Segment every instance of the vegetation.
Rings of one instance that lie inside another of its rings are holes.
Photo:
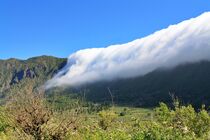
[[[195,63],[191,63],[180,65],[174,68],[165,68],[159,69],[145,75],[127,79],[116,80],[107,82],[98,82],[84,87],[89,90],[86,94],[87,99],[90,101],[97,102],[110,101],[110,97],[106,88],[109,87],[113,94],[115,102],[119,105],[126,105],[138,107],[154,107],[158,105],[160,101],[169,104],[172,102],[171,98],[169,93],[171,93],[178,97],[183,104],[192,104],[195,108],[199,108],[203,104],[210,106],[210,61],[203,61]]]
[[[0,97],[5,98],[8,94],[12,93],[16,93],[20,88],[28,86],[31,82],[33,84],[34,88],[39,86],[43,84],[54,75],[64,66],[65,66],[67,60],[65,59],[57,58],[49,56],[40,56],[42,57],[37,57],[31,58],[27,60],[10,59],[6,60],[0,60]]]
[[[84,93],[80,93],[80,91],[86,90],[85,96],[86,100],[103,104],[111,101],[109,91],[108,93],[107,86],[111,90],[114,98],[115,104],[122,106],[145,107],[156,107],[160,101],[168,104],[168,105],[172,102],[170,97],[169,92],[175,94],[180,100],[184,104],[191,104],[197,109],[203,104],[210,105],[210,83],[209,85],[210,77],[210,61],[200,61],[202,62],[183,64],[171,69],[164,68],[151,72],[144,76],[140,76],[132,78],[113,81],[103,82],[99,82],[88,85],[75,89],[71,88],[63,90],[61,89],[55,89],[58,95],[64,94],[68,94],[77,93],[72,96],[78,95],[83,97]],[[6,60],[0,60],[0,98],[3,103],[5,98],[10,94],[16,93],[19,89],[24,87],[33,85],[34,88],[38,87],[42,85],[49,79],[53,77],[59,70],[65,66],[67,60],[48,56],[43,56],[39,57],[36,57],[25,60],[10,59]],[[52,94],[49,90],[47,94]]]
[[[86,101],[83,99],[75,98],[67,96],[51,97],[47,97],[39,90],[35,90],[31,87],[27,87],[26,89],[22,89],[17,95],[10,98],[5,105],[2,105],[0,109],[0,139],[11,140],[21,139],[32,140],[84,140],[152,140],[166,140],[173,139],[180,140],[187,139],[185,140],[196,139],[205,140],[210,138],[210,116],[203,105],[200,110],[196,111],[191,105],[183,106],[179,104],[178,100],[174,100],[174,104],[173,108],[168,107],[166,104],[162,103],[154,109],[147,109],[112,106],[107,106],[102,108],[98,105],[94,108],[94,104]],[[98,107],[100,109],[94,109]]]
[[[4,61],[0,59],[0,94],[1,98],[0,113],[0,139],[5,140],[198,140],[206,140],[210,139],[210,115],[208,111],[210,90],[209,80],[210,76],[210,62],[206,61],[192,64],[181,65],[173,69],[158,70],[141,77],[132,78],[119,81],[103,82],[85,86],[85,91],[81,93],[83,87],[75,89],[67,89],[55,88],[44,93],[39,87],[61,69],[66,64],[66,59],[61,59],[45,56],[23,60],[10,59]],[[173,105],[169,91],[173,93],[181,99],[181,103],[176,99],[173,98]],[[158,107],[155,107],[160,101],[164,101],[165,103],[161,102]],[[203,103],[207,106],[202,105]]]

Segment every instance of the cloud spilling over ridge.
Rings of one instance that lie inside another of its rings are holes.
[[[110,80],[120,78],[127,78],[146,74],[160,67],[172,67],[182,63],[190,62],[194,62],[202,60],[210,60],[210,12],[207,12],[195,18],[184,21],[176,25],[169,26],[168,28],[158,31],[153,34],[143,38],[135,40],[131,42],[125,44],[117,45],[112,45],[105,48],[98,48],[86,49],[78,51],[74,53],[69,56],[67,65],[52,79],[46,83],[46,88],[49,88],[59,86],[75,86],[87,83],[103,80]]]

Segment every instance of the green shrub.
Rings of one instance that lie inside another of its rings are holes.
[[[116,118],[117,118],[117,114],[112,111],[102,111],[100,112],[99,113],[100,118],[99,125],[100,127],[105,130],[110,126],[111,126],[111,125]]]

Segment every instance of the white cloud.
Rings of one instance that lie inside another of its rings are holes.
[[[169,26],[169,28],[158,31],[153,34],[143,38],[135,40],[126,44],[109,46],[105,48],[98,48],[86,49],[78,51],[74,53],[69,56],[67,65],[52,79],[46,83],[46,88],[49,88],[59,86],[74,86],[82,84],[89,83],[101,80],[110,80],[118,78],[125,78],[137,76],[146,74],[160,67],[172,67],[182,63],[199,61],[205,59],[210,61],[210,12],[206,12],[199,17],[184,21],[176,25]]]

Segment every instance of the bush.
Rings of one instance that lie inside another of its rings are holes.
[[[5,132],[6,128],[8,128],[10,126],[8,120],[7,121],[8,116],[6,115],[5,111],[1,106],[0,109],[0,133],[3,132]]]
[[[194,139],[203,140],[210,139],[210,117],[204,105],[197,113],[191,105],[181,106],[177,100],[172,109],[165,104],[161,102],[159,107],[155,108],[153,112],[135,109],[126,115],[127,111],[126,107],[122,112],[115,111],[115,106],[108,110],[103,109],[98,113],[93,113],[98,111],[97,107],[93,107],[94,112],[89,113],[82,111],[88,107],[86,106],[80,106],[67,110],[54,110],[52,104],[49,105],[45,98],[43,93],[33,92],[29,87],[26,91],[13,97],[7,104],[6,106],[0,108],[0,139],[24,139],[29,140],[33,139],[38,140],[69,140],[67,139],[76,140],[149,140],[196,140]],[[75,102],[75,106],[83,104],[81,103]]]
[[[33,137],[36,140],[48,139],[59,140],[64,139],[68,133],[72,131],[76,128],[75,125],[76,120],[77,116],[74,116],[78,114],[76,113],[72,113],[68,116],[64,118],[61,116],[63,116],[62,112],[54,112],[53,109],[48,106],[44,97],[44,93],[42,92],[33,92],[33,89],[28,88],[26,91],[19,95],[14,97],[7,105],[6,107],[12,118],[20,129],[26,134]]]
[[[107,130],[108,127],[111,126],[111,125],[116,118],[117,118],[117,114],[112,111],[103,111],[99,112],[100,119],[99,124],[99,125],[102,129]]]

